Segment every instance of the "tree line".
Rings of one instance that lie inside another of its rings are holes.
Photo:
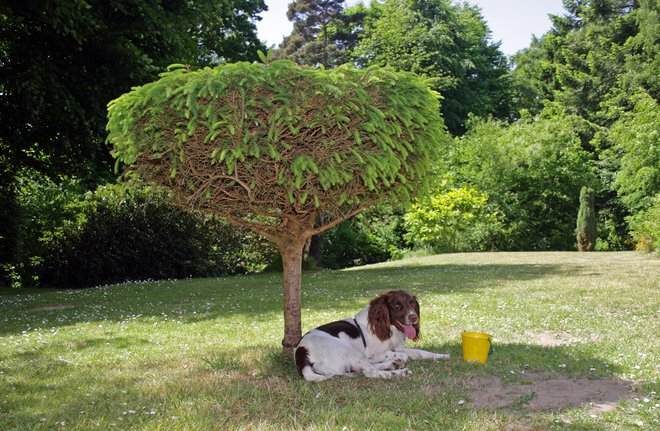
[[[407,209],[380,206],[336,227],[322,237],[323,260],[327,266],[344,266],[395,257],[408,248],[429,247],[437,251],[472,250],[555,250],[576,248],[575,226],[582,186],[594,188],[598,230],[597,249],[657,248],[660,205],[660,153],[658,149],[658,2],[654,0],[564,0],[565,14],[552,17],[553,28],[508,60],[490,36],[488,26],[477,7],[443,0],[387,0],[348,7],[340,0],[297,0],[290,4],[287,16],[294,24],[293,30],[273,52],[273,58],[289,59],[308,66],[332,68],[348,61],[360,68],[380,65],[427,76],[442,96],[440,111],[454,140],[437,171],[433,192]],[[116,179],[105,131],[107,103],[137,85],[151,81],[171,63],[184,63],[193,67],[257,59],[257,51],[267,49],[256,35],[255,21],[266,7],[262,0],[195,1],[113,0],[102,2],[4,2],[0,9],[0,223],[1,259],[6,277],[30,262],[47,260],[54,250],[33,250],[49,243],[42,238],[62,238],[63,221],[75,205],[65,199],[61,210],[41,211],[50,201],[43,197],[59,189],[78,197]],[[40,212],[51,214],[35,224],[42,230],[29,229]]]

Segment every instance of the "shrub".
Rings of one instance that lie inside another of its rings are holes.
[[[36,214],[23,220],[26,230],[30,222],[39,227],[29,241],[22,241],[17,268],[24,285],[37,285],[47,287],[78,288],[134,280],[178,278],[197,276],[212,276],[250,272],[263,268],[270,257],[272,247],[268,248],[252,234],[242,229],[237,229],[217,219],[186,211],[171,203],[169,195],[163,191],[138,186],[115,185],[102,187],[75,200],[66,199],[51,208],[56,217],[46,215],[40,220],[36,220]],[[45,206],[51,185],[33,190],[31,212]]]
[[[631,228],[630,232],[636,247],[636,249],[650,253],[660,253],[660,192],[653,199],[653,203],[647,210],[641,211],[627,219]]]
[[[597,232],[595,208],[595,201],[594,190],[585,186],[581,188],[580,197],[580,207],[578,213],[577,226],[576,230],[578,251],[593,251],[596,244]]]
[[[80,213],[84,192],[84,188],[78,179],[62,178],[57,182],[33,172],[23,172],[16,179],[16,200],[18,208],[17,212],[16,245],[13,253],[10,277],[12,278],[14,286],[39,286],[39,269],[45,257],[49,252],[48,238],[52,237],[55,231],[65,225],[67,221],[71,222],[77,218]]]
[[[492,238],[494,227],[497,223],[496,214],[489,210],[487,195],[469,187],[450,188],[444,182],[435,192],[415,203],[405,215],[404,225],[407,231],[405,235],[416,247],[430,247],[436,252],[446,252],[479,250],[486,246],[494,247]]]
[[[321,266],[328,268],[342,268],[385,261],[393,257],[396,251],[405,246],[403,238],[402,217],[401,212],[388,206],[374,206],[353,218],[340,224],[324,233],[321,238],[322,244]]]

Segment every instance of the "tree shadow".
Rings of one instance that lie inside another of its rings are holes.
[[[47,429],[62,420],[74,426],[76,420],[94,421],[104,426],[115,424],[126,429],[138,429],[148,426],[187,427],[171,417],[186,417],[190,424],[213,425],[221,429],[262,428],[273,429],[343,429],[475,429],[486,423],[496,427],[533,418],[537,430],[555,428],[556,413],[585,410],[593,402],[616,403],[628,397],[601,392],[598,399],[589,399],[590,393],[558,408],[538,408],[539,395],[529,391],[514,392],[511,388],[530,387],[537,382],[577,382],[582,385],[604,381],[613,381],[618,388],[629,383],[616,378],[623,370],[615,363],[576,353],[569,346],[545,347],[526,344],[499,344],[484,366],[462,362],[460,343],[447,343],[423,347],[429,350],[453,355],[449,361],[414,361],[409,364],[413,376],[388,380],[353,377],[340,377],[319,383],[306,382],[298,374],[294,364],[278,348],[252,345],[229,349],[220,348],[208,355],[191,358],[190,369],[169,374],[159,373],[161,382],[153,383],[154,377],[124,376],[121,364],[112,365],[109,373],[100,373],[94,364],[85,365],[98,372],[86,372],[71,364],[62,363],[53,368],[44,362],[38,369],[48,378],[16,380],[12,384],[12,400],[0,414],[0,419],[11,428]],[[578,430],[600,429],[604,423],[585,416],[561,429]],[[492,394],[491,405],[486,404],[475,395],[489,386]],[[104,339],[88,340],[81,350],[106,343]],[[143,358],[144,363],[129,365],[149,367],[149,358]],[[130,341],[118,339],[119,347]],[[492,392],[497,384],[500,392]]]
[[[164,316],[174,316],[185,323],[192,323],[230,315],[251,319],[274,313],[280,313],[283,307],[281,274],[266,273],[222,278],[125,284],[80,290],[27,290],[18,292],[14,289],[0,289],[0,307],[3,312],[0,318],[0,335],[19,334],[34,321],[45,322],[38,326],[55,328],[87,322],[106,321],[121,322],[139,316],[144,318]],[[409,265],[402,267],[368,267],[337,271],[325,270],[304,273],[302,295],[303,315],[305,309],[352,309],[354,315],[376,296],[393,289],[404,289],[420,296],[428,293],[445,294],[472,292],[505,281],[527,281],[569,272],[563,265],[511,264],[477,264],[471,265],[438,264],[434,265]]]

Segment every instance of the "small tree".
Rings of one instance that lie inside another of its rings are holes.
[[[580,206],[578,214],[577,226],[576,230],[578,247],[578,251],[593,251],[596,243],[597,234],[596,217],[594,206],[595,204],[594,190],[585,186],[581,188],[580,197]]]
[[[236,63],[195,71],[180,67],[163,74],[158,81],[134,89],[109,104],[108,140],[114,145],[114,156],[148,181],[163,185],[172,190],[178,203],[188,208],[206,210],[221,215],[234,224],[252,229],[275,243],[282,257],[283,265],[285,329],[283,343],[285,350],[291,349],[301,336],[301,264],[304,241],[384,199],[405,200],[422,185],[443,144],[448,142],[436,96],[422,80],[412,74],[384,68],[356,69],[348,65],[329,70],[301,67],[287,61],[268,62],[263,64]]]

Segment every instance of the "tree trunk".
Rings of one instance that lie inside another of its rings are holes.
[[[282,342],[285,354],[291,355],[293,348],[300,339],[302,335],[301,322],[301,287],[302,257],[305,241],[295,238],[278,246],[281,255],[283,266],[284,310],[284,338]]]

